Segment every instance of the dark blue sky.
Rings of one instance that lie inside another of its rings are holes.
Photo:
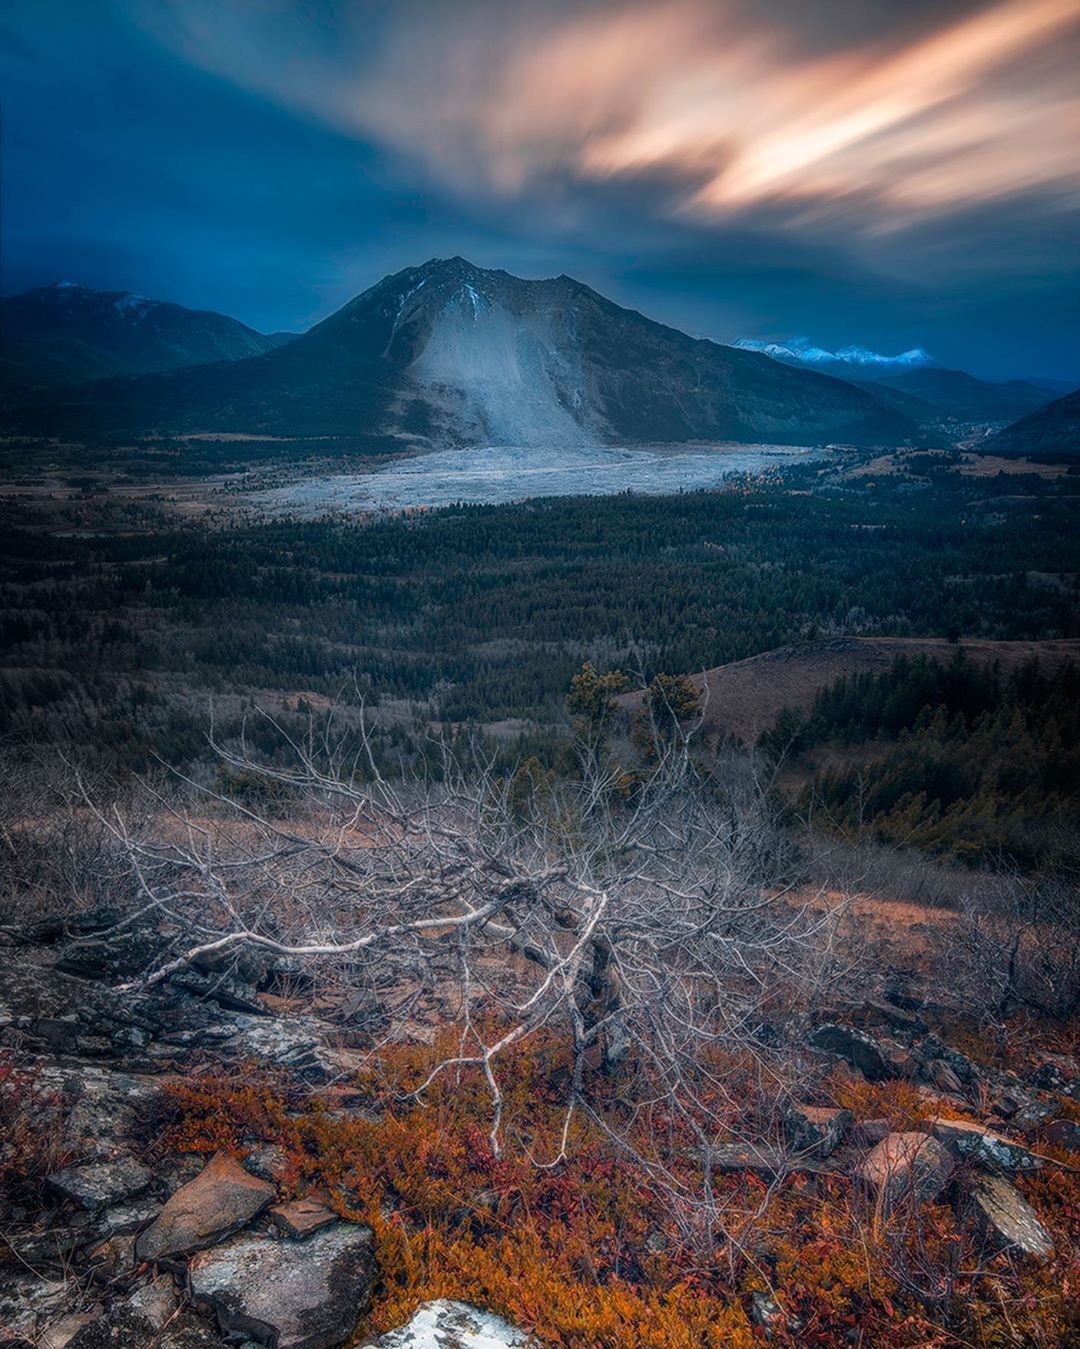
[[[943,361],[993,376],[1040,374],[1080,382],[1080,172],[1075,151],[1078,0],[1006,0],[941,7],[924,1],[900,8],[883,0],[764,0],[495,4],[481,0],[354,0],[7,0],[0,18],[0,86],[3,92],[2,232],[4,293],[63,279],[221,310],[263,329],[304,328],[392,269],[452,253],[528,276],[570,273],[650,315],[714,338],[807,336],[828,347],[859,343],[887,353],[922,345]]]

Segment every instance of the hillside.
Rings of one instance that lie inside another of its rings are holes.
[[[536,447],[721,440],[807,444],[835,441],[865,445],[903,441],[916,432],[912,422],[864,390],[825,375],[783,366],[765,356],[694,339],[614,304],[569,276],[530,282],[457,259],[435,261],[388,276],[294,342],[234,364],[87,385],[59,400],[40,398],[16,418],[21,429],[64,433],[235,431],[264,434],[378,436],[439,445],[497,443]]]
[[[101,291],[61,282],[0,301],[0,380],[8,396],[44,386],[90,381],[111,376],[167,371],[209,362],[238,360],[267,352],[291,339],[292,334],[264,335],[234,319],[211,311],[201,311],[124,292]]]
[[[968,640],[956,644],[941,638],[843,637],[785,646],[691,676],[699,688],[704,685],[707,695],[701,731],[708,739],[728,734],[752,745],[760,734],[772,728],[782,709],[809,710],[818,692],[843,675],[888,669],[898,656],[926,656],[948,662],[960,648],[973,663],[998,664],[1006,674],[1037,655],[1048,669],[1068,659],[1080,660],[1080,640],[1012,641]],[[641,694],[625,694],[619,701],[628,708],[639,706]]]
[[[1080,390],[1068,394],[1007,427],[994,438],[990,446],[994,452],[1011,455],[1038,456],[1080,456]]]

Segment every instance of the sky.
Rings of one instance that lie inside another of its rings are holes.
[[[648,315],[718,341],[806,336],[831,350],[856,343],[887,354],[924,346],[941,362],[993,378],[1036,375],[1080,381],[1080,0],[567,0],[6,0],[0,12],[0,285],[7,294],[63,279],[228,312],[263,330],[304,329],[392,270],[453,254],[526,276],[572,275]]]

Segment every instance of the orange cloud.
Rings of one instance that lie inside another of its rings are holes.
[[[430,175],[465,192],[513,197],[558,182],[564,186],[648,173],[668,185],[667,210],[704,219],[727,217],[764,206],[817,215],[845,212],[873,232],[1035,188],[1075,197],[1080,184],[1080,96],[1075,76],[1080,0],[1000,0],[905,42],[884,40],[808,57],[785,28],[756,19],[734,0],[687,0],[614,4],[584,14],[529,6],[398,5],[378,42],[347,26],[323,49],[303,30],[282,60],[265,31],[232,11],[226,41],[221,40],[222,13],[205,0],[184,0],[172,10],[189,54],[255,88],[402,152]]]

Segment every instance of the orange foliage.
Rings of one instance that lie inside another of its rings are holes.
[[[404,1322],[421,1301],[445,1295],[493,1309],[550,1344],[582,1349],[751,1349],[766,1342],[748,1314],[752,1292],[771,1292],[788,1316],[788,1329],[772,1329],[771,1344],[828,1349],[854,1343],[884,1349],[921,1346],[1063,1345],[1076,1267],[1064,1259],[1040,1277],[1028,1307],[1004,1257],[980,1274],[978,1257],[948,1208],[930,1208],[909,1229],[879,1232],[869,1220],[867,1203],[843,1176],[793,1175],[774,1188],[746,1175],[716,1176],[712,1228],[692,1201],[701,1198],[703,1180],[687,1124],[660,1111],[631,1115],[616,1086],[593,1085],[591,1098],[598,1118],[667,1170],[688,1204],[680,1205],[596,1122],[579,1114],[571,1124],[569,1158],[553,1166],[564,1121],[560,1082],[566,1067],[551,1044],[522,1049],[502,1066],[506,1156],[496,1159],[488,1137],[490,1103],[478,1073],[442,1074],[419,1102],[408,1098],[450,1042],[388,1048],[355,1085],[369,1108],[342,1112],[284,1080],[251,1074],[172,1086],[176,1115],[164,1145],[202,1151],[277,1143],[290,1158],[282,1189],[295,1194],[325,1187],[341,1215],[372,1225],[382,1274],[368,1329],[379,1331]],[[929,1109],[908,1085],[834,1083],[833,1096],[861,1116],[884,1115],[901,1127]],[[1051,1209],[1060,1252],[1067,1252],[1080,1229],[1080,1202],[1050,1197],[1050,1180],[1028,1180],[1040,1209]],[[744,1064],[709,1065],[737,1079]]]

